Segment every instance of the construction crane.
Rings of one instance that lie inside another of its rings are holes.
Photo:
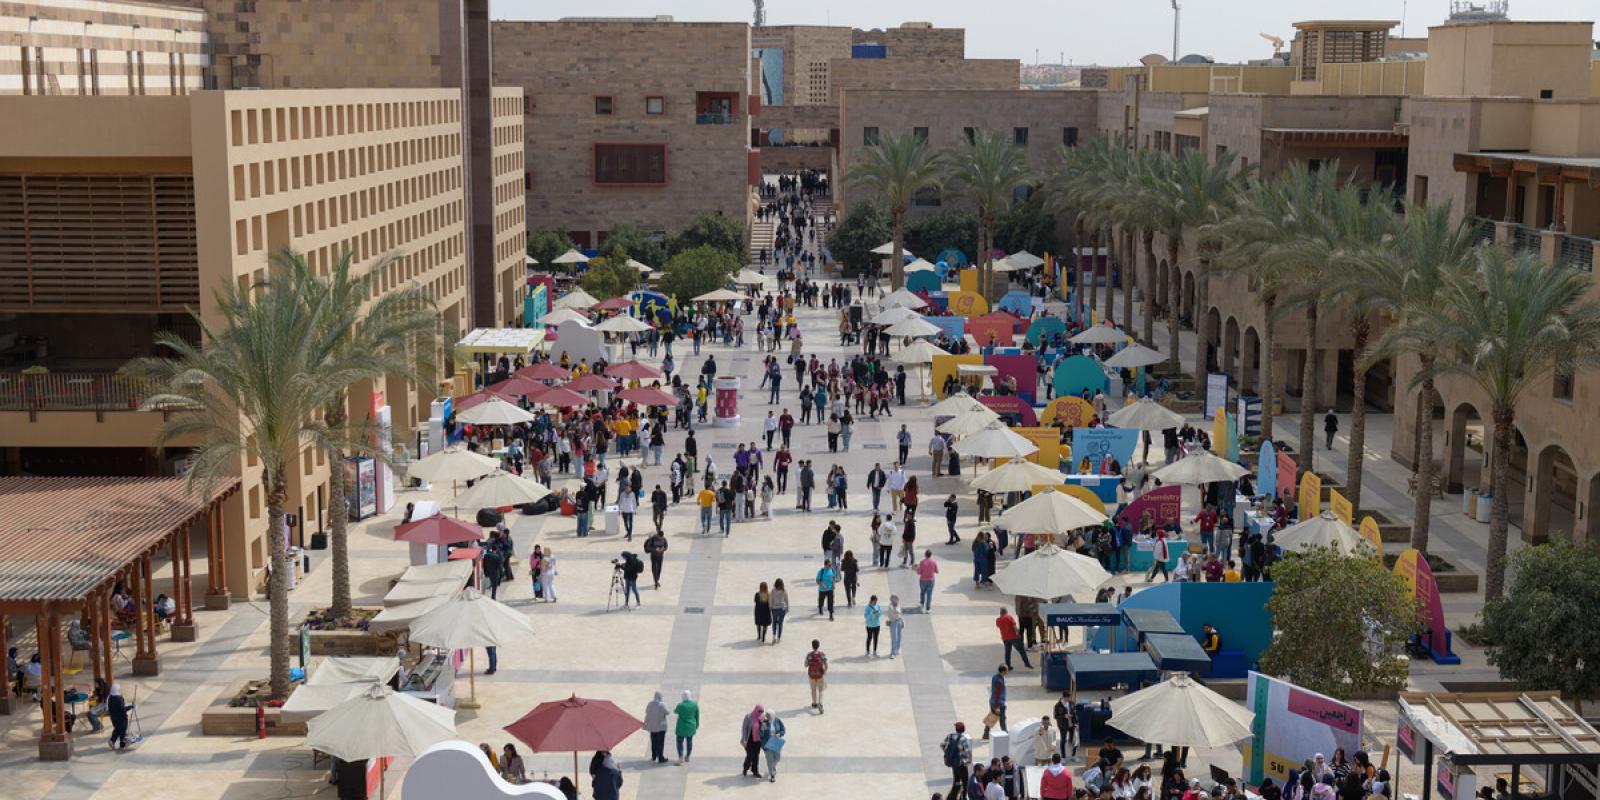
[[[1262,38],[1272,43],[1274,50],[1274,56],[1280,54],[1285,43],[1281,37],[1263,32],[1258,34]]]
[[[754,25],[758,27],[766,25],[766,13],[764,0],[753,0],[754,4]]]

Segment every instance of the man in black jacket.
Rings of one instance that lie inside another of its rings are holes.
[[[882,491],[886,484],[887,474],[881,469],[881,463],[875,463],[873,468],[867,476],[867,486],[871,492],[872,500],[872,510],[878,513]]]
[[[658,526],[657,532],[645,540],[644,545],[645,552],[649,555],[654,588],[660,589],[660,579],[664,561],[664,555],[669,546],[667,538]]]

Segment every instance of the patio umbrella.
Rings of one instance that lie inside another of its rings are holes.
[[[1106,515],[1092,508],[1081,500],[1063,492],[1045,490],[1014,506],[1000,515],[1000,522],[1012,532],[1058,534],[1084,527],[1099,525],[1107,520]]]
[[[979,405],[954,417],[937,426],[936,432],[959,436],[970,436],[985,430],[1000,421],[999,414],[986,406]]]
[[[929,304],[916,294],[903,287],[900,287],[880,301],[880,307],[886,308],[896,306],[917,309],[925,307]]]
[[[877,255],[893,255],[894,243],[890,241],[873,248],[870,252]],[[902,243],[902,253],[907,256],[911,255],[910,251]]]
[[[652,326],[630,316],[618,315],[607,319],[595,326],[595,330],[605,333],[614,333],[625,334],[638,333],[651,330]]]
[[[931,362],[934,355],[948,355],[949,352],[925,339],[918,339],[908,346],[902,348],[892,359],[897,363],[909,365],[925,365],[931,373]],[[918,380],[919,396],[926,396],[925,384],[920,374]],[[913,313],[903,308],[892,309],[906,312]]]
[[[524,377],[539,381],[564,380],[570,378],[570,371],[552,362],[540,362],[518,370],[513,374],[517,377]]]
[[[441,515],[436,515],[395,527],[394,540],[437,545],[445,545],[479,541],[482,537],[482,531],[479,527]]]
[[[530,255],[525,257],[525,264],[529,266],[537,265],[540,263],[537,259]]]
[[[937,271],[937,266],[921,258],[918,258],[905,266],[903,272],[908,274],[911,273],[929,271]]]
[[[523,742],[534,752],[572,752],[574,759],[574,783],[578,781],[578,751],[609,751],[642,727],[643,723],[609,701],[581,698],[573,695],[569,699],[542,703],[504,729]]]
[[[473,452],[461,446],[451,446],[411,463],[406,470],[408,476],[429,481],[443,481],[474,480],[498,468],[499,460]]]
[[[592,307],[598,304],[598,300],[584,290],[580,288],[566,293],[554,303],[554,309],[558,310],[565,309],[584,309]]]
[[[733,276],[733,281],[736,285],[745,286],[760,286],[765,284],[767,277],[758,272],[752,270],[748,268],[744,268]]]
[[[520,637],[531,636],[534,631],[527,616],[469,587],[457,596],[420,617],[411,624],[409,638],[418,643],[450,650],[469,650],[469,673],[470,701],[459,704],[467,708],[478,708],[475,692],[475,648],[480,647],[493,647],[510,644]]]
[[[1185,423],[1184,417],[1150,398],[1144,398],[1113,412],[1105,419],[1108,425],[1119,428],[1149,431],[1158,431],[1179,428]]]
[[[1007,261],[1024,269],[1030,269],[1041,266],[1045,263],[1043,259],[1025,250],[1021,250],[1006,257]]]
[[[1069,341],[1075,344],[1117,344],[1124,343],[1128,337],[1126,333],[1117,328],[1108,325],[1096,324],[1071,337]]]
[[[481,425],[504,424],[514,424],[534,420],[534,415],[496,395],[491,395],[487,400],[455,415],[457,420],[464,423]]]
[[[488,390],[492,393],[508,400],[513,400],[518,397],[537,393],[548,388],[547,384],[530,378],[514,375],[510,379],[491,385]]]
[[[693,302],[725,302],[740,301],[748,299],[746,295],[727,289],[717,289],[692,298]]]
[[[1134,739],[1174,746],[1209,748],[1230,745],[1252,735],[1253,712],[1196,682],[1187,675],[1176,675],[1166,680],[1135,692],[1112,699],[1110,725]]]
[[[1043,485],[1055,486],[1067,483],[1067,477],[1059,471],[1025,460],[1014,460],[973,479],[969,484],[972,488],[997,493],[1031,491],[1034,486]]]
[[[1025,271],[1031,268],[1020,264],[1010,259],[1010,257],[1005,257],[993,262],[993,269],[997,272],[1002,272]]]
[[[957,392],[948,396],[928,409],[928,413],[934,416],[958,415],[975,407],[984,406],[980,402],[964,392]]]
[[[1372,556],[1372,544],[1356,530],[1328,512],[1324,512],[1318,516],[1295,523],[1272,535],[1272,540],[1286,551],[1307,550],[1318,547],[1331,548],[1344,555],[1357,555],[1363,551]]]
[[[612,391],[620,387],[618,382],[601,376],[590,373],[573,380],[559,388],[568,389],[575,392]]]
[[[456,506],[471,508],[499,508],[537,502],[550,494],[550,490],[541,484],[501,470],[497,470],[477,482],[463,494],[456,498]]]
[[[663,376],[662,370],[637,360],[628,361],[612,364],[605,369],[604,374],[609,377],[627,380],[643,380],[653,378],[659,378]]]
[[[670,393],[660,389],[648,387],[624,389],[616,395],[622,400],[644,406],[673,406],[678,403],[678,399]]]
[[[913,317],[898,322],[888,327],[885,331],[892,336],[901,337],[916,337],[937,335],[942,332],[941,328],[919,317]]]
[[[551,263],[560,264],[588,263],[589,258],[575,249],[569,248],[569,250],[553,259]]]
[[[1105,366],[1117,369],[1127,368],[1131,369],[1159,364],[1167,360],[1166,356],[1157,351],[1139,344],[1135,343],[1125,347],[1103,362]]]
[[[536,395],[528,397],[529,402],[559,408],[568,408],[585,405],[588,401],[579,393],[562,385],[552,387]]]
[[[628,258],[625,262],[626,265],[637,270],[642,274],[655,271],[653,268],[632,258]]]
[[[1031,553],[1013,562],[994,576],[993,581],[997,588],[1008,594],[1045,599],[1067,596],[1076,593],[1096,590],[1112,578],[1096,559],[1060,548],[1051,543],[1046,543]]]
[[[567,307],[549,312],[538,318],[535,322],[548,326],[558,325],[565,322],[575,320],[588,322],[590,318],[587,314],[577,308]]]
[[[609,311],[618,311],[632,308],[633,304],[633,300],[626,296],[619,295],[601,301],[595,307],[596,310]]]
[[[1154,473],[1153,477],[1164,483],[1189,484],[1195,485],[1223,481],[1232,481],[1250,473],[1248,469],[1236,463],[1228,461],[1208,451],[1201,451],[1162,468]]]
[[[387,757],[415,757],[433,744],[457,737],[453,709],[396,692],[387,686],[374,684],[356,696],[311,719],[307,724],[306,746],[346,761],[356,761]]]
[[[997,423],[992,423],[990,427],[962,439],[954,445],[957,452],[965,456],[985,458],[1019,458],[1035,453],[1039,449],[1034,443]]]
[[[881,311],[869,321],[871,324],[883,326],[892,325],[907,319],[917,318],[919,316],[914,310],[901,306],[894,306]]]

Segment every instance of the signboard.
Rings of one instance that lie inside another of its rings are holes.
[[[1016,395],[983,395],[977,399],[983,405],[1005,418],[1007,425],[1037,426],[1038,422],[1034,409],[1023,398]]]
[[[1206,389],[1204,411],[1204,417],[1213,418],[1219,408],[1225,408],[1228,402],[1229,387],[1227,373],[1208,373],[1206,377]]]
[[[969,273],[973,273],[977,270],[964,270],[962,274],[962,289],[948,293],[948,308],[955,315],[967,317],[979,317],[989,312],[988,302],[980,295],[974,291],[966,288],[966,278]]]
[[[1261,398],[1254,396],[1241,396],[1236,399],[1238,426],[1241,433],[1246,436],[1261,436]]]
[[[1423,622],[1426,628],[1426,639],[1435,661],[1439,663],[1459,663],[1458,659],[1450,652],[1447,627],[1436,582],[1425,557],[1415,548],[1410,548],[1401,553],[1394,566],[1394,573],[1402,578],[1411,589]]]
[[[1363,519],[1358,529],[1359,533],[1373,546],[1375,554],[1381,557],[1383,549],[1379,525],[1371,515],[1367,515]]]
[[[1295,769],[1318,753],[1331,753],[1341,748],[1347,753],[1353,753],[1361,747],[1362,712],[1360,708],[1256,672],[1249,672],[1246,706],[1255,713],[1251,738],[1241,744],[1247,783],[1256,784],[1269,777],[1281,784],[1287,781],[1290,769]]]
[[[1052,425],[1058,423],[1069,428],[1077,428],[1085,426],[1095,417],[1095,410],[1091,404],[1076,396],[1058,396],[1047,404],[1039,417],[1041,424]]]
[[[992,314],[967,319],[966,327],[967,332],[979,348],[991,346],[1002,347],[1010,347],[1014,342],[1014,318],[1001,314]]]
[[[1416,737],[1415,732],[1403,715],[1398,722],[1396,741],[1399,752],[1416,764]]]
[[[922,319],[940,328],[943,335],[952,340],[959,340],[964,336],[967,321],[965,317],[955,316],[927,316]],[[926,273],[913,273],[917,275]]]
[[[1040,449],[1026,457],[1029,461],[1051,469],[1059,469],[1062,449],[1059,430],[1053,427],[1045,426],[1041,427],[1019,426],[1010,428],[1013,432],[1035,444]]]
[[[992,354],[985,356],[984,363],[997,369],[996,378],[1003,382],[1009,378],[1015,380],[1017,394],[1025,398],[1033,398],[1038,390],[1038,360],[1034,354],[1013,354],[1001,355]]]
[[[1132,429],[1110,428],[1104,427],[1094,428],[1080,427],[1073,430],[1072,435],[1073,471],[1080,473],[1102,473],[1106,459],[1113,459],[1122,466],[1129,466],[1138,441],[1139,431]],[[1085,459],[1089,461],[1087,470],[1083,469]]]
[[[375,460],[368,457],[346,457],[348,497],[347,507],[351,520],[360,520],[377,514],[377,473]]]
[[[1174,484],[1147,491],[1129,504],[1117,514],[1117,521],[1126,526],[1136,528],[1140,523],[1146,510],[1152,512],[1154,521],[1159,526],[1180,523],[1182,500],[1182,486]]]
[[[1277,496],[1278,462],[1274,444],[1269,440],[1263,442],[1259,451],[1257,484],[1256,489],[1258,495],[1273,497]]]
[[[997,303],[995,308],[1009,311],[1020,317],[1026,318],[1031,314],[1033,306],[1033,298],[1028,292],[1020,290],[1008,291]]]
[[[301,669],[308,669],[312,655],[311,650],[311,629],[307,626],[302,626],[299,633],[299,661]]]
[[[1026,333],[1026,338],[1034,347],[1039,347],[1041,343],[1059,334],[1065,334],[1065,324],[1060,318],[1049,316],[1036,318],[1029,326]]]
[[[1309,471],[1301,476],[1297,497],[1298,505],[1298,519],[1305,520],[1318,516],[1321,512],[1321,484],[1320,477],[1315,473]]]
[[[1214,411],[1212,416],[1213,422],[1210,433],[1211,441],[1211,449],[1214,454],[1226,458],[1229,426],[1224,406],[1218,406]]]
[[[1329,489],[1329,509],[1334,516],[1348,525],[1354,526],[1353,517],[1353,504],[1337,490]]]
[[[1062,397],[1071,395],[1078,396],[1087,389],[1091,396],[1096,392],[1109,392],[1109,382],[1099,361],[1089,357],[1080,355],[1062,359],[1056,364],[1053,374],[1053,384],[1056,397]]]
[[[1296,485],[1295,477],[1297,470],[1297,466],[1293,457],[1286,453],[1276,453],[1277,461],[1276,496],[1287,497],[1293,493]]]

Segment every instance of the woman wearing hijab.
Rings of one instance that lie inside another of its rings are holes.
[[[106,702],[106,709],[112,721],[112,732],[109,744],[119,750],[125,750],[127,745],[128,713],[128,706],[122,694],[120,684],[112,683]]]
[[[776,767],[780,760],[782,749],[785,743],[786,730],[784,724],[777,718],[775,714],[769,711],[765,715],[761,725],[761,748],[765,756],[769,782],[776,782]]]
[[[693,739],[697,732],[699,720],[699,706],[692,698],[692,691],[685,689],[682,693],[682,699],[673,712],[677,719],[675,728],[676,746],[679,764],[688,763],[692,756]]]
[[[670,712],[664,702],[662,692],[656,691],[652,700],[647,706],[644,721],[644,729],[649,733],[651,745],[650,758],[653,763],[665,763],[669,760],[664,757],[664,748],[668,719]]]
[[[602,763],[593,776],[593,800],[619,800],[620,789],[623,783],[623,776],[611,753],[606,752]]]
[[[762,727],[764,720],[764,708],[758,704],[751,713],[742,719],[740,731],[740,745],[746,751],[741,774],[760,778],[760,758],[762,747]]]

